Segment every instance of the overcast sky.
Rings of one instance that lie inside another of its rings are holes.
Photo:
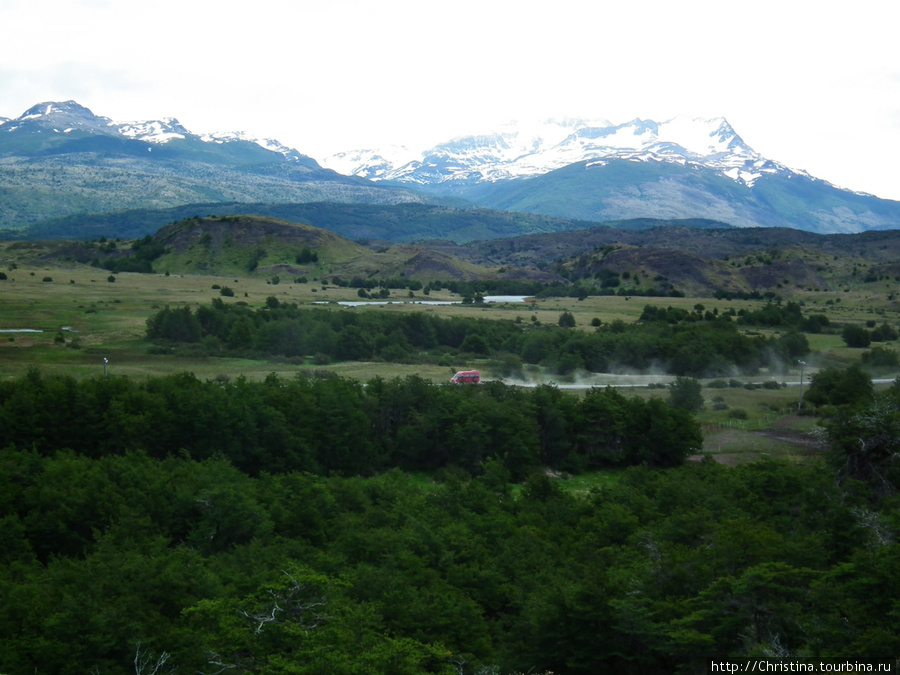
[[[396,144],[436,143],[460,135],[487,131],[504,121],[568,117],[602,118],[618,124],[638,117],[663,121],[680,114],[727,118],[746,143],[765,156],[847,188],[900,201],[900,49],[896,45],[900,3],[868,0],[758,0],[736,3],[725,0],[649,0],[637,3],[593,1],[419,0],[155,0],[0,0],[0,116],[17,117],[36,102],[74,100],[117,122],[174,117],[193,132],[240,131],[276,139],[316,159],[341,150]]]

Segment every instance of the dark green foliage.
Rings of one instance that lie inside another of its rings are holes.
[[[308,264],[318,262],[318,254],[307,247],[304,247],[301,251],[296,257],[295,263],[299,264]]]
[[[147,320],[147,335],[149,339],[191,343],[200,341],[203,326],[198,312],[198,317],[193,314],[188,306],[173,310],[166,306],[165,308]]]
[[[788,328],[799,329],[805,322],[800,306],[794,302],[788,302],[784,304],[768,302],[762,309],[739,312],[738,324],[779,328]],[[811,322],[811,326],[821,326],[818,319]],[[827,317],[825,321],[827,326]]]
[[[166,308],[148,321],[148,339],[193,342],[212,336],[227,347],[229,355],[310,356],[319,352],[337,360],[379,358],[403,362],[420,360],[440,361],[443,355],[460,351],[481,356],[512,354],[525,363],[545,365],[555,373],[567,374],[581,368],[593,372],[606,372],[613,364],[641,371],[662,365],[678,376],[715,376],[737,369],[752,373],[765,364],[779,364],[808,352],[808,344],[802,334],[789,332],[778,338],[747,337],[726,316],[713,320],[700,319],[674,324],[656,319],[628,325],[620,321],[599,325],[590,333],[521,322],[464,317],[442,318],[423,313],[405,314],[308,309],[284,302],[256,310],[214,299],[210,307],[200,307],[193,313],[201,328],[200,337],[193,331],[181,331],[188,339],[179,338],[174,326],[167,329],[173,310]],[[177,325],[194,323],[179,313]],[[232,333],[236,323],[240,323],[239,335]]]
[[[560,316],[558,320],[558,326],[565,328],[575,328],[576,322],[574,316],[571,312],[563,312]]]
[[[236,672],[321,674],[395,673],[399,675],[549,672],[588,675],[603,672],[650,673],[701,672],[714,654],[748,657],[782,649],[819,658],[875,658],[897,654],[900,546],[891,535],[892,507],[872,504],[864,483],[837,484],[823,468],[766,461],[730,468],[706,461],[664,470],[633,466],[578,497],[544,472],[524,468],[532,461],[556,467],[568,456],[598,464],[623,458],[665,465],[673,459],[658,450],[697,432],[659,399],[646,402],[597,389],[581,400],[546,386],[530,392],[498,386],[459,388],[432,385],[418,378],[357,384],[339,380],[203,383],[188,375],[139,383],[120,378],[85,380],[43,377],[35,370],[22,379],[0,382],[0,670],[9,673],[109,674],[135,671],[142,658],[190,673]],[[363,480],[369,462],[393,453],[424,466],[439,456],[453,458],[440,483],[414,481],[399,470]],[[872,424],[861,418],[846,436],[866,431],[871,439],[896,432],[896,396]],[[318,444],[328,444],[329,477],[287,468]],[[887,477],[893,445],[872,447],[875,478]],[[523,481],[516,497],[508,480]]]
[[[841,336],[847,346],[854,348],[865,348],[870,345],[872,338],[871,333],[863,327],[853,324],[846,324],[842,330]]]
[[[266,251],[261,248],[257,248],[252,254],[250,259],[247,264],[247,271],[252,272],[256,270],[262,260],[266,255]]]
[[[895,368],[900,366],[900,358],[895,350],[883,347],[877,346],[861,354],[861,361],[863,365],[879,368]]]
[[[430,384],[416,377],[392,381],[374,380],[366,387],[339,378],[282,380],[272,375],[263,382],[201,382],[189,373],[138,383],[123,379],[83,380],[43,377],[37,371],[25,379],[0,384],[0,419],[5,429],[4,441],[50,454],[54,448],[65,448],[94,457],[136,449],[160,459],[186,451],[197,460],[222,456],[250,475],[298,470],[363,476],[397,466],[412,469],[458,466],[475,475],[489,458],[499,459],[515,477],[542,463],[560,468],[583,466],[622,466],[644,462],[653,465],[677,465],[703,444],[697,426],[690,418],[658,402],[626,398],[612,390],[590,392],[579,404],[541,389],[531,392],[492,382],[480,387],[456,387]],[[347,332],[355,338],[341,349],[368,349],[371,345],[364,334]],[[241,321],[232,328],[232,340],[241,341]],[[169,311],[174,324],[183,310]]]
[[[878,342],[893,341],[898,339],[898,331],[893,328],[886,323],[883,323],[871,331],[871,341]]]
[[[773,346],[779,356],[787,363],[792,363],[798,359],[806,356],[810,351],[809,343],[806,337],[803,333],[791,330],[776,339]]]
[[[699,411],[704,406],[704,400],[702,394],[702,387],[699,381],[693,378],[687,377],[676,377],[675,381],[668,386],[669,390],[668,402],[674,408],[691,412]]]
[[[826,315],[819,314],[814,314],[804,318],[800,325],[800,330],[809,333],[821,333],[823,329],[829,326],[830,322]]]
[[[115,273],[124,272],[153,273],[152,262],[167,252],[166,247],[158,243],[149,234],[131,244],[131,253],[109,257],[98,262],[99,266]],[[112,247],[104,252],[112,252],[115,247],[113,242]],[[104,251],[104,247],[101,247],[100,251]]]
[[[879,498],[894,496],[900,489],[900,469],[897,459],[900,448],[900,382],[896,381],[890,389],[873,398],[871,392],[855,401],[856,405],[846,405],[838,409],[825,423],[827,434],[830,444],[830,460],[843,480],[851,479],[865,482]]]
[[[825,368],[812,375],[809,388],[804,394],[804,400],[817,406],[828,405],[845,405],[852,406],[867,405],[872,401],[873,389],[871,378],[861,368],[858,364],[854,364],[844,369],[833,367]]]

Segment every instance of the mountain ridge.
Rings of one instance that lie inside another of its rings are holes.
[[[724,117],[706,119],[681,116],[660,123],[639,118],[620,124],[601,122],[607,126],[596,126],[584,120],[546,121],[533,128],[510,125],[508,129],[486,134],[459,136],[428,149],[410,152],[416,158],[402,162],[406,158],[398,153],[392,161],[389,152],[367,150],[337,154],[323,159],[322,164],[349,175],[358,175],[372,179],[426,185],[436,183],[469,182],[495,182],[537,176],[579,162],[647,157],[659,161],[701,165],[720,169],[736,181],[750,184],[762,174],[786,170],[782,165],[764,158],[745,143]],[[366,156],[380,160],[374,168],[367,164]]]
[[[702,218],[724,221],[739,227],[790,227],[824,233],[855,232],[900,228],[900,202],[844,189],[760,155],[746,144],[724,117],[708,119],[677,117],[662,123],[641,119],[595,127],[583,121],[552,122],[534,132],[518,130],[460,137],[420,151],[416,158],[373,150],[339,154],[322,160],[323,165],[380,182],[413,186],[428,194],[458,196],[483,207],[594,221],[642,217],[669,219]]]
[[[846,190],[763,157],[748,146],[724,118],[673,118],[662,123],[638,118],[621,124],[579,119],[545,121],[533,128],[511,127],[487,134],[461,136],[423,151],[410,161],[409,149],[346,155],[333,168],[272,139],[255,139],[241,132],[194,135],[173,117],[137,122],[112,122],[74,101],[37,103],[18,118],[0,122],[0,228],[8,233],[54,218],[135,210],[161,210],[191,204],[276,204],[321,202],[390,205],[408,203],[452,204],[592,222],[641,218],[714,220],[740,227],[790,227],[823,234],[900,228],[900,203]],[[441,236],[456,240],[474,236],[446,231]]]
[[[52,217],[130,209],[158,209],[193,203],[216,202],[288,202],[337,201],[369,203],[424,202],[424,197],[407,189],[375,184],[360,178],[344,176],[321,166],[312,158],[271,140],[258,141],[240,133],[201,136],[188,131],[174,118],[152,121],[117,123],[94,113],[75,101],[39,103],[20,116],[0,124],[0,228],[15,230]]]

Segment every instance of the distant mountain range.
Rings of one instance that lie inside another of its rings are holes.
[[[570,165],[586,161],[602,165],[618,159],[648,162],[661,162],[715,169],[743,184],[751,185],[762,175],[788,171],[782,166],[764,158],[747,146],[723,117],[709,120],[680,117],[663,123],[639,119],[622,125],[576,119],[558,121],[550,120],[528,127],[511,124],[497,133],[461,137],[418,152],[396,147],[378,151],[358,151],[336,154],[323,160],[323,165],[344,174],[425,186],[451,191],[476,183],[494,183],[543,175]]]
[[[581,120],[549,121],[530,128],[513,126],[494,134],[461,137],[422,151],[394,148],[341,153],[322,160],[323,165],[344,173],[416,188],[433,195],[454,195],[475,202],[478,206],[594,221],[634,218],[700,218],[722,221],[738,227],[789,227],[822,233],[852,232],[900,227],[900,203],[846,190],[763,157],[748,146],[723,117],[709,120],[681,117],[661,123],[640,119],[619,125]]]
[[[194,135],[173,118],[121,124],[96,115],[74,101],[39,103],[16,119],[0,120],[0,231],[27,233],[25,227],[52,233],[65,218],[67,236],[79,237],[72,223],[94,213],[110,236],[117,236],[117,222],[125,228],[123,212],[204,209],[200,215],[222,211],[260,213],[276,205],[322,202],[363,205],[426,204],[464,208],[458,216],[443,219],[449,229],[439,236],[459,243],[486,229],[468,222],[484,215],[484,208],[559,218],[561,229],[571,229],[573,219],[588,223],[640,218],[710,220],[738,227],[787,227],[819,233],[848,233],[900,227],[900,203],[846,190],[764,158],[747,146],[724,119],[703,120],[679,118],[660,123],[642,119],[619,125],[587,120],[550,121],[528,128],[513,125],[491,134],[460,137],[426,150],[396,149],[343,153],[317,161],[274,140],[254,139],[242,134]],[[388,209],[370,213],[369,231],[389,231],[396,242],[412,238],[377,219],[396,224]],[[543,231],[552,221],[534,224],[523,232]],[[140,229],[129,216],[128,232]],[[144,222],[159,221],[151,213]]]

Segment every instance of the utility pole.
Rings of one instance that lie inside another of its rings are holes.
[[[798,404],[798,414],[802,409],[803,387],[804,366],[805,368],[806,362],[804,361],[797,361],[800,366],[800,394]]]

